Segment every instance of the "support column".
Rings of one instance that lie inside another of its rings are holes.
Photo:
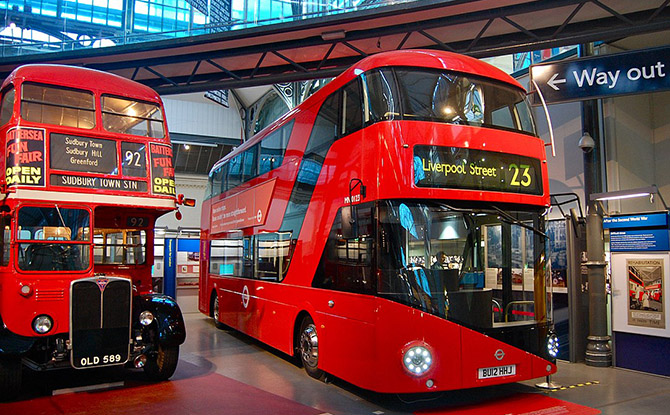
[[[585,360],[587,365],[603,367],[611,366],[612,358],[607,323],[607,300],[605,278],[604,244],[602,222],[602,213],[598,208],[597,202],[590,199],[590,194],[602,192],[601,161],[601,137],[599,125],[599,114],[596,99],[582,102],[582,118],[584,135],[579,142],[579,147],[584,151],[584,188],[587,207],[586,231],[587,235],[587,257],[589,304],[589,332]],[[585,56],[593,55],[593,48],[590,44],[582,47],[580,55]]]

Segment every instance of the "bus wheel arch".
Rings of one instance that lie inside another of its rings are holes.
[[[306,312],[301,312],[296,320],[296,325],[297,329],[294,343],[297,356],[308,375],[316,379],[325,380],[325,372],[318,367],[319,353],[318,333],[317,328],[311,316]]]

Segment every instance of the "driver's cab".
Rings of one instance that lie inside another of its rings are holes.
[[[17,260],[17,268],[21,271],[47,271],[51,272],[68,271],[86,271],[90,266],[90,211],[83,207],[57,205],[47,206],[36,206],[24,205],[19,207],[17,214],[16,238],[18,251]]]

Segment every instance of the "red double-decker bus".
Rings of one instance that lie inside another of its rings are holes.
[[[308,374],[319,379],[328,373],[365,389],[389,393],[410,393],[476,387],[541,377],[554,373],[558,342],[552,331],[543,215],[550,204],[544,142],[538,137],[524,89],[512,78],[490,65],[468,57],[437,51],[397,51],[366,57],[322,88],[307,100],[222,159],[210,171],[208,197],[203,204],[199,309],[214,318],[217,326],[230,326],[301,360]]]
[[[154,257],[154,224],[158,217],[176,208],[172,151],[160,97],[149,88],[119,76],[82,68],[47,65],[28,65],[16,69],[3,83],[0,113],[0,168],[0,203],[2,227],[0,274],[0,398],[12,398],[20,392],[22,364],[38,371],[67,367],[82,369],[125,364],[142,367],[151,379],[167,379],[174,373],[185,334],[181,311],[170,297],[152,294],[151,274]]]

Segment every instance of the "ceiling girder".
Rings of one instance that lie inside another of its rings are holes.
[[[637,0],[645,6],[642,11],[622,13],[607,4],[609,0],[552,0],[524,1],[501,7],[494,7],[498,2],[487,0],[467,2],[427,0],[396,7],[389,6],[367,11],[361,14],[349,13],[295,23],[290,26],[272,26],[219,33],[202,37],[148,43],[116,48],[105,48],[114,59],[105,60],[104,50],[89,51],[90,55],[53,53],[31,58],[57,63],[61,60],[112,72],[132,73],[132,78],[154,88],[161,94],[168,94],[236,88],[335,76],[361,58],[383,50],[402,49],[408,46],[439,49],[467,54],[478,58],[598,41],[607,41],[634,35],[670,29],[670,0]],[[385,18],[415,13],[424,15],[431,10],[442,10],[443,17],[408,19],[403,23],[392,25],[373,24],[377,17]],[[473,11],[450,14],[443,11],[461,5],[473,3]],[[469,27],[475,37],[465,40],[453,36],[461,27]],[[552,21],[535,29],[534,13],[546,17],[550,12]],[[586,21],[576,19],[588,7],[590,12],[598,11],[597,17]],[[283,37],[289,40],[271,41],[274,33],[293,33],[311,34]],[[369,27],[353,29],[346,25],[367,19],[371,20]],[[162,54],[149,58],[141,58],[142,47],[147,51],[162,50]],[[325,33],[342,32],[336,39],[326,39]],[[236,47],[218,46],[232,41],[236,41]],[[491,3],[479,11],[475,6]],[[198,52],[191,52],[190,45],[197,46]],[[501,27],[506,27],[508,31],[501,34]],[[294,53],[301,49],[310,53]],[[0,68],[9,67],[0,61]],[[348,27],[346,33],[340,27]],[[382,39],[398,39],[389,42]],[[24,60],[31,61],[29,54]]]

